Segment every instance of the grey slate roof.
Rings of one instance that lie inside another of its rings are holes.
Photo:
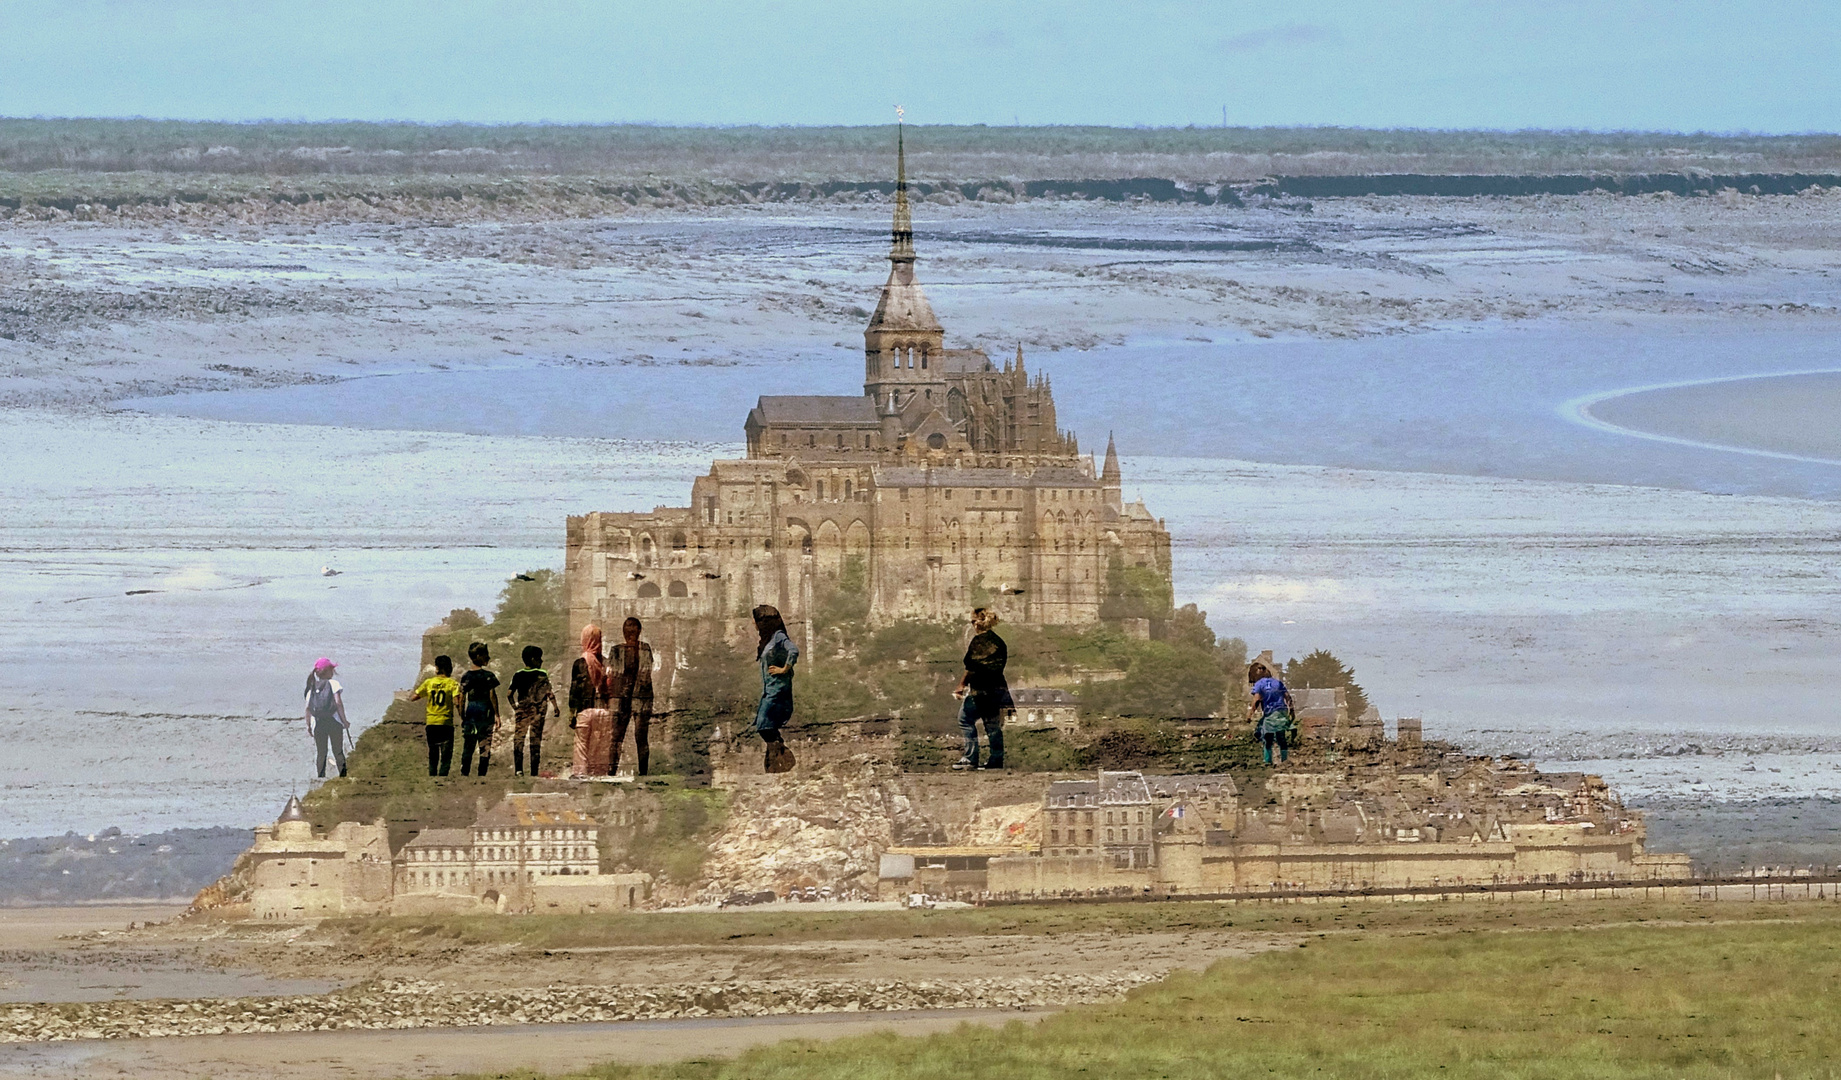
[[[406,844],[405,848],[470,848],[473,842],[470,830],[437,828],[423,830]]]
[[[1075,704],[1075,700],[1066,690],[1042,688],[1013,688],[1011,692],[1013,701],[1019,706],[1026,705],[1054,705],[1071,706]]]
[[[840,396],[799,395],[795,396],[761,396],[750,417],[768,425],[842,423],[875,426],[879,425],[873,401],[865,396]]]

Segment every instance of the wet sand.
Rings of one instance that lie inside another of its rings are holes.
[[[828,1040],[877,1033],[917,1036],[951,1031],[964,1023],[988,1026],[1037,1021],[1054,1010],[943,1010],[875,1016],[839,1014],[789,1017],[724,1018],[402,1031],[342,1031],[186,1037],[126,1042],[93,1040],[51,1044],[0,1045],[0,1077],[64,1080],[127,1076],[148,1080],[188,1080],[205,1075],[220,1080],[290,1080],[331,1076],[351,1078],[449,1076],[459,1072],[496,1074],[520,1070],[561,1074],[602,1062],[635,1065],[731,1057],[753,1047],[791,1039]]]
[[[1588,410],[1596,419],[1635,431],[1698,444],[1824,461],[1841,465],[1841,371],[1730,380],[1634,392],[1593,403]]]
[[[130,932],[130,927],[169,920],[186,909],[165,904],[0,909],[0,1003],[77,1002],[259,996],[324,993],[343,982],[336,978],[274,977],[249,966],[214,964],[189,947],[164,944]]]

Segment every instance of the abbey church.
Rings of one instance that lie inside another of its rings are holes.
[[[630,614],[649,622],[674,618],[744,621],[754,604],[774,604],[793,622],[839,591],[860,593],[871,621],[961,618],[971,606],[990,606],[1013,624],[1082,626],[1110,620],[1139,635],[1149,630],[1143,583],[1167,599],[1170,579],[1170,535],[1140,502],[1124,503],[1116,449],[1109,443],[1099,467],[1058,424],[1050,382],[1027,372],[1021,348],[1000,367],[980,349],[951,349],[917,276],[904,157],[899,145],[889,276],[865,332],[865,383],[861,396],[763,396],[745,419],[746,459],[718,461],[693,483],[690,507],[586,514],[568,520],[566,572],[571,634],[587,621],[615,627]]]

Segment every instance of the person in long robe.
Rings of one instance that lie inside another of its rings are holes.
[[[609,673],[602,655],[603,634],[599,625],[589,624],[583,627],[581,638],[581,656],[573,663],[568,705],[572,713],[571,726],[575,730],[572,778],[609,775],[612,753],[612,717],[608,707],[610,694]]]

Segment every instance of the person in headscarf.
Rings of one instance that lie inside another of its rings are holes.
[[[306,681],[304,713],[308,732],[316,744],[318,777],[325,778],[329,748],[337,764],[339,777],[347,776],[345,744],[350,729],[342,698],[342,685],[336,678],[336,665],[331,659],[323,657],[316,661]]]
[[[785,744],[780,730],[790,718],[793,710],[792,681],[795,665],[801,653],[789,637],[782,616],[772,605],[759,605],[751,612],[759,637],[757,656],[763,687],[755,721],[755,729],[765,743],[764,768],[769,774],[789,771],[795,764],[794,757]]]
[[[569,696],[571,727],[575,730],[572,777],[608,776],[612,754],[611,715],[608,709],[609,693],[609,673],[602,655],[603,634],[600,626],[590,623],[581,632],[581,656],[573,663]]]

